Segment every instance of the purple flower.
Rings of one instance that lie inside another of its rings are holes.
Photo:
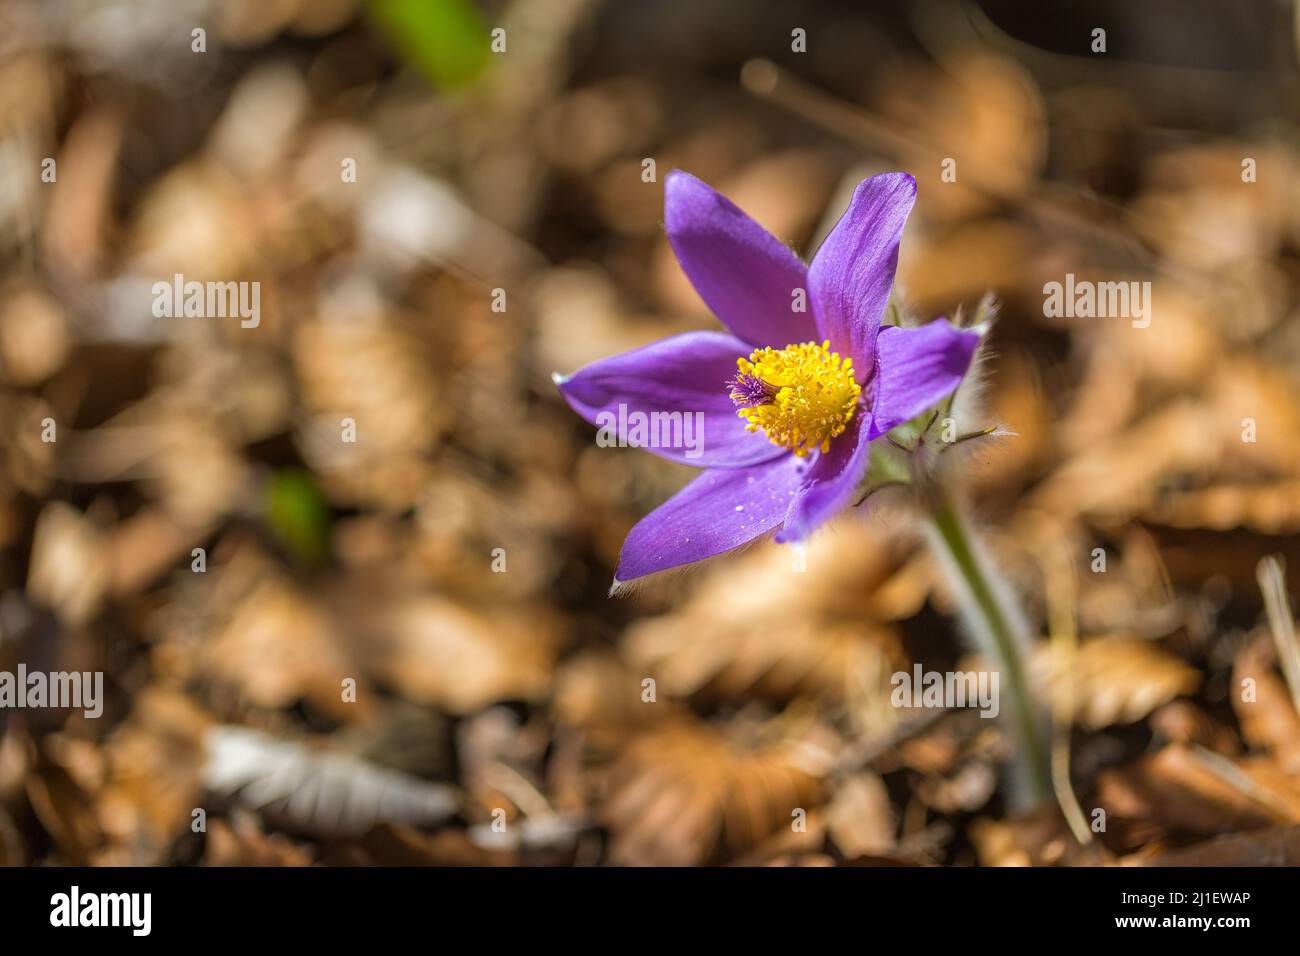
[[[672,413],[691,414],[702,426],[702,440],[690,447],[651,447],[660,456],[704,468],[702,474],[632,528],[622,549],[615,585],[731,550],[777,528],[777,541],[799,541],[851,502],[866,471],[871,441],[943,400],[959,385],[972,360],[981,336],[939,320],[917,328],[881,327],[894,278],[901,234],[916,197],[915,179],[904,173],[878,175],[859,184],[849,207],[808,266],[726,198],[692,175],[674,170],[665,182],[665,227],[679,263],[703,300],[730,331],[693,331],[588,365],[568,378],[556,376],[557,385],[573,409],[593,424],[634,420],[670,422]]]

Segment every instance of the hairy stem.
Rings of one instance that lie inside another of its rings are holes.
[[[1050,773],[1040,712],[1032,695],[1024,659],[1027,643],[1023,621],[1008,587],[1001,580],[956,505],[947,497],[938,497],[929,511],[931,545],[940,557],[961,605],[963,616],[980,650],[1003,674],[1003,684],[1010,693],[1010,721],[1016,736],[1021,764],[1016,775],[1014,796],[1022,806],[1037,803],[1050,793]]]

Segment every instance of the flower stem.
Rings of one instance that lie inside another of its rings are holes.
[[[940,557],[958,597],[964,618],[980,650],[999,669],[1010,692],[1010,718],[1019,746],[1020,764],[1015,775],[1013,801],[1025,807],[1039,802],[1050,794],[1049,766],[1040,711],[1031,692],[1024,657],[1027,649],[1026,626],[1007,585],[1001,580],[954,501],[940,493],[933,502],[928,514],[932,547]]]

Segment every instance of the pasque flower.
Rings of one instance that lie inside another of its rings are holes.
[[[639,522],[626,537],[615,584],[719,554],[775,530],[777,541],[800,541],[853,500],[867,470],[870,442],[947,398],[965,376],[980,341],[979,332],[959,329],[942,319],[914,328],[881,325],[893,284],[902,231],[917,196],[914,178],[901,172],[875,176],[859,184],[847,210],[808,266],[725,197],[689,174],[674,170],[665,181],[665,228],[679,263],[700,296],[729,331],[691,331],[593,364],[555,382],[571,406],[588,421],[629,419],[629,414],[699,413],[703,439],[688,458],[683,448],[653,447],[651,452],[704,469],[683,489]]]

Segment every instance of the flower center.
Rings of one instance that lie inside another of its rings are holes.
[[[829,348],[830,341],[795,344],[779,350],[768,348],[756,350],[747,358],[737,359],[739,374],[727,383],[739,416],[748,422],[747,431],[763,430],[774,444],[791,450],[796,456],[804,457],[813,449],[828,450],[831,439],[843,433],[852,420],[861,388],[855,380],[851,359],[843,359]]]

